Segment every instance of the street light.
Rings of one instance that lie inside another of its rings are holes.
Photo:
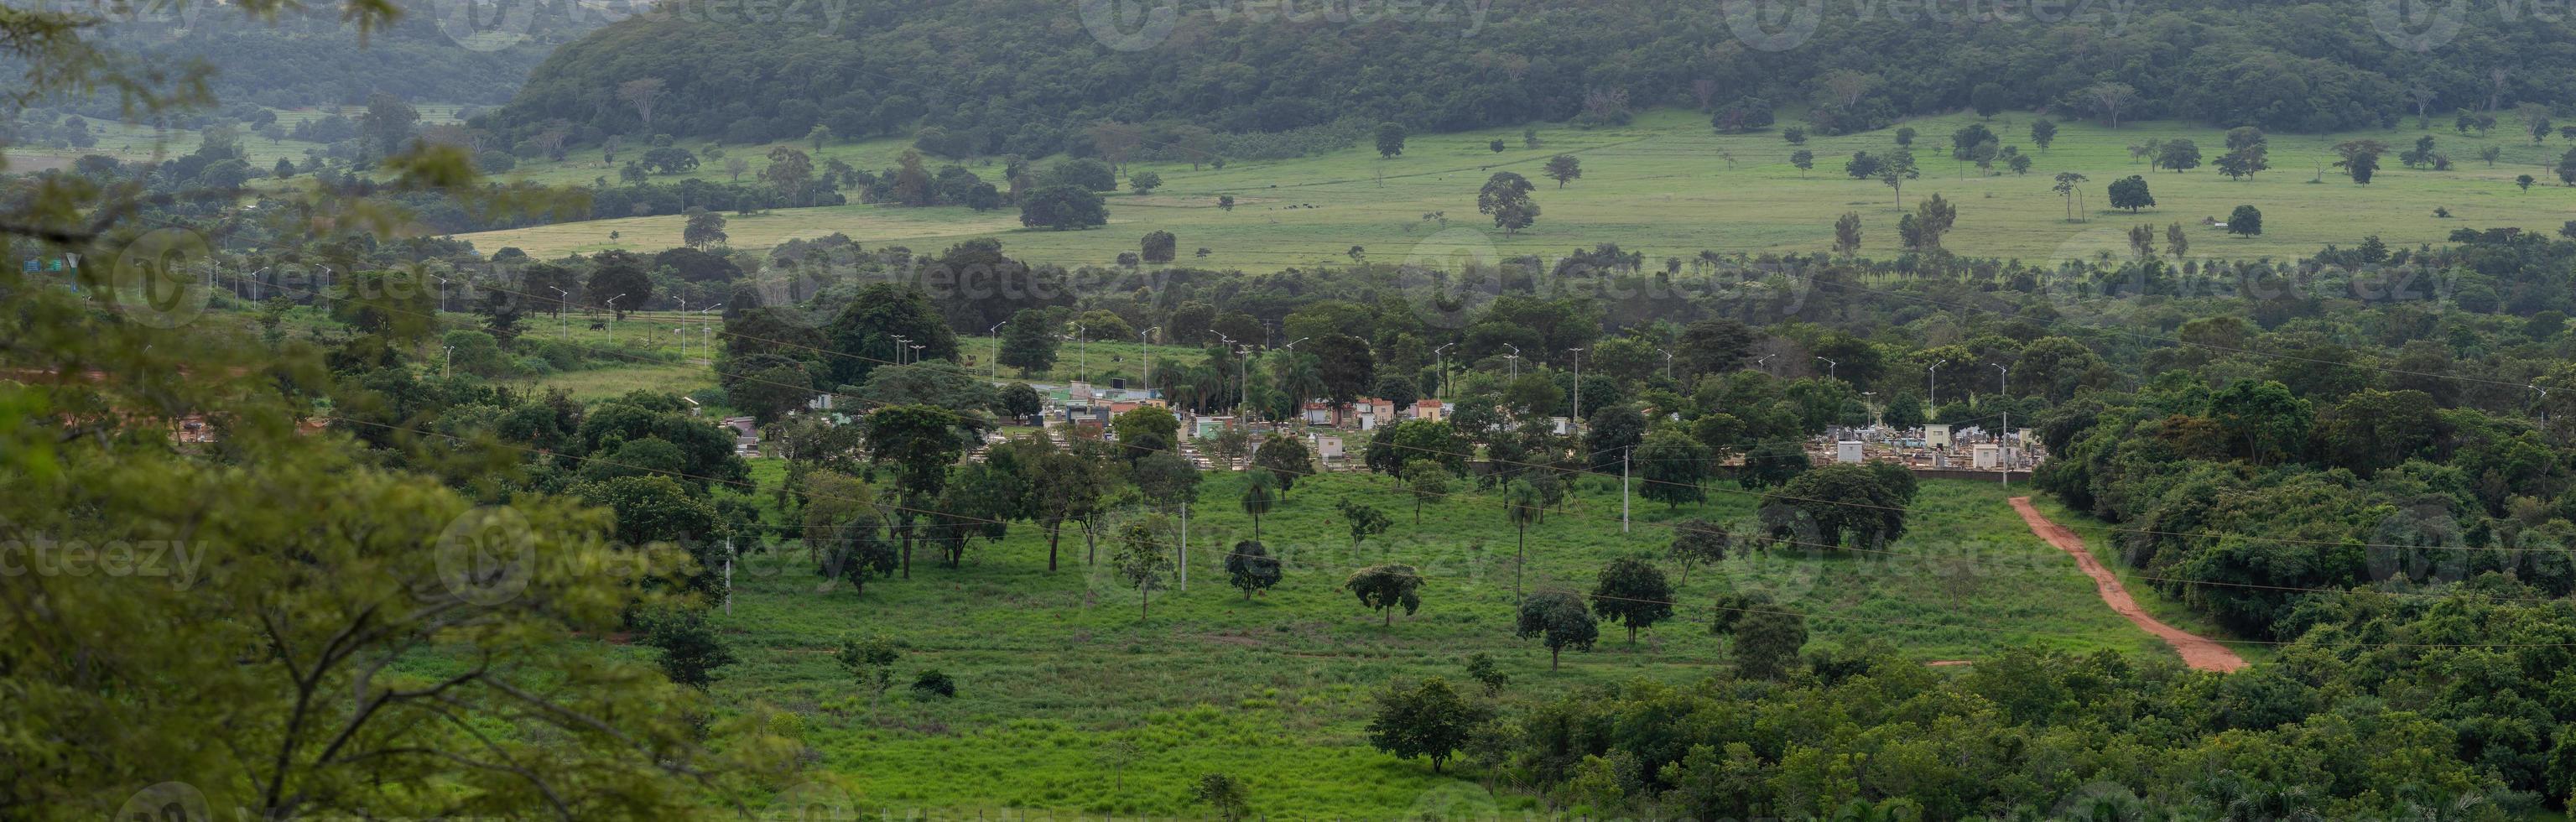
[[[568,336],[568,317],[564,314],[568,304],[568,291],[558,287],[549,286],[550,290],[555,290],[559,294],[559,299],[557,312],[559,320],[559,340]]]
[[[1211,328],[1208,333],[1215,334],[1221,341],[1221,348],[1235,346],[1235,340],[1226,334]],[[1244,377],[1241,361],[1239,357],[1238,362],[1238,382]],[[1237,416],[1241,415],[1240,402],[1236,408]],[[1222,380],[1218,387],[1221,397]]]
[[[1445,361],[1442,357],[1442,353],[1449,347],[1453,347],[1457,344],[1453,342],[1438,347],[1434,349],[1435,361],[1435,372],[1440,382],[1434,386],[1434,399],[1437,399],[1442,389],[1447,387],[1448,379],[1445,368]]]
[[[699,309],[697,313],[701,318],[701,326],[705,325],[705,315],[709,312],[722,307],[726,304],[722,302]],[[685,362],[685,335],[683,335],[682,344],[682,357]],[[683,313],[682,321],[683,329],[686,324],[685,319],[687,314]],[[710,359],[712,356],[711,344],[708,348]]]
[[[1299,343],[1312,338],[1313,337],[1301,337],[1296,340],[1288,343],[1280,348],[1284,350],[1293,350],[1294,346]]]
[[[444,379],[452,377],[452,355],[454,350],[454,346],[443,346],[444,362],[443,360],[442,378]]]
[[[1162,329],[1158,326],[1149,328],[1140,332],[1140,346],[1143,350],[1140,356],[1144,357],[1144,388],[1149,399],[1153,396],[1153,388],[1151,380],[1151,338],[1153,333]]]
[[[1929,410],[1936,413],[1938,408],[1937,397],[1937,369],[1946,366],[1946,360],[1941,360],[1932,365],[1927,367],[1927,405]]]
[[[1573,363],[1574,385],[1572,410],[1573,414],[1573,424],[1579,431],[1583,418],[1580,412],[1581,407],[1580,403],[1581,395],[1580,354],[1584,349],[1580,347],[1568,348],[1573,355]]]
[[[1767,360],[1778,355],[1774,354],[1767,354],[1757,359],[1757,369],[1762,371],[1768,376],[1767,364]]]
[[[448,291],[447,286],[449,282],[447,278],[436,275],[429,275],[440,282],[441,299],[440,312],[445,313],[449,312],[448,299]]]
[[[614,345],[614,323],[616,319],[614,303],[628,294],[620,294],[610,298],[605,302],[605,306],[611,311],[612,316],[610,320],[603,324],[609,342]]]
[[[1826,362],[1829,368],[1829,380],[1837,379],[1835,374],[1838,364],[1832,359],[1820,356],[1814,357],[1814,359]]]
[[[990,376],[994,379],[998,378],[999,337],[998,332],[1002,326],[1009,323],[1007,319],[994,325],[988,332],[988,336],[992,338],[992,361],[989,367]]]
[[[1512,349],[1513,354],[1505,355],[1511,366],[1511,378],[1517,380],[1517,361],[1521,356],[1520,349],[1515,345],[1504,343],[1503,346]]]

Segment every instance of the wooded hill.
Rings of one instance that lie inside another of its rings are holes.
[[[2374,21],[2369,4],[2355,0],[2287,6],[2141,2],[2051,8],[2044,23],[2023,8],[2002,21],[1876,4],[1824,6],[1813,34],[1783,51],[1752,48],[1714,4],[1681,0],[1497,1],[1478,20],[1470,4],[1430,4],[1365,22],[1313,14],[1292,20],[1191,3],[1167,38],[1132,52],[1110,49],[1070,4],[1045,0],[916,0],[857,8],[812,23],[710,23],[698,14],[617,22],[565,46],[545,61],[491,126],[522,137],[560,119],[618,134],[663,133],[749,143],[805,137],[819,124],[841,139],[938,130],[926,144],[953,156],[1094,152],[1100,143],[1087,131],[1102,122],[1188,124],[1143,144],[1221,142],[1224,134],[1286,131],[1355,118],[1443,131],[1534,121],[1621,121],[1630,107],[1685,105],[1717,110],[1742,101],[1809,107],[1808,128],[1827,134],[1881,127],[1899,117],[1982,105],[2118,119],[2173,118],[2291,133],[2380,127],[2421,113],[2446,122],[2455,111],[2564,104],[2576,78],[2568,23],[2501,6],[2465,6],[2457,33],[2422,51],[2400,48],[2409,31]],[[637,80],[659,82],[646,115],[620,88]]]

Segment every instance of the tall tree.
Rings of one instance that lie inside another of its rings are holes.
[[[1387,564],[1365,567],[1347,577],[1343,587],[1356,596],[1363,606],[1384,613],[1384,626],[1390,627],[1395,608],[1401,607],[1408,616],[1417,612],[1420,605],[1419,592],[1425,580],[1413,566],[1402,564]]]
[[[1492,216],[1497,227],[1505,230],[1507,237],[1531,225],[1540,214],[1540,208],[1531,196],[1534,187],[1524,178],[1513,172],[1496,172],[1481,188],[1477,200],[1479,212]]]
[[[1597,621],[1587,609],[1583,599],[1573,594],[1559,591],[1543,591],[1524,600],[1516,611],[1515,636],[1525,639],[1538,638],[1551,653],[1551,671],[1559,667],[1562,650],[1570,647],[1579,650],[1589,650],[1598,639]]]
[[[1591,598],[1591,607],[1601,618],[1626,626],[1631,644],[1635,644],[1637,631],[1673,615],[1673,590],[1662,571],[1644,557],[1630,556],[1616,559],[1599,571]]]

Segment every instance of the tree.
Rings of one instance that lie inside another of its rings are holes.
[[[291,178],[296,172],[296,168],[290,158],[280,157],[272,171],[273,177],[280,179]]]
[[[2136,213],[2139,209],[2152,206],[2156,204],[2145,180],[2140,175],[2133,175],[2114,182],[2109,186],[2109,202],[2113,208],[2124,208]]]
[[[1955,225],[1957,212],[1955,206],[1937,193],[1930,198],[1919,202],[1916,213],[1910,216],[1916,217],[1919,234],[1918,250],[1932,251],[1940,249],[1943,236]]]
[[[2215,164],[2219,171],[2233,180],[2243,178],[2268,169],[2267,145],[2260,141],[2232,150],[2218,159]]]
[[[623,320],[627,312],[653,299],[653,284],[646,274],[640,259],[623,252],[604,252],[594,257],[595,269],[585,285],[585,293],[595,305],[612,308],[617,319]]]
[[[1210,773],[1202,776],[1192,794],[1195,800],[1210,807],[1221,822],[1237,822],[1250,815],[1248,800],[1243,785],[1229,776],[1218,773]]]
[[[2228,233],[2246,237],[2258,236],[2263,232],[2263,214],[2252,205],[2239,205],[2231,213],[2227,226]]]
[[[2564,185],[2576,186],[2576,148],[2571,148],[2561,156],[2554,168],[2555,172]]]
[[[1355,556],[1362,541],[1371,536],[1384,533],[1392,527],[1392,519],[1374,507],[1344,499],[1337,506],[1348,527]]]
[[[1543,591],[1524,600],[1517,610],[1515,636],[1522,639],[1538,638],[1551,654],[1551,670],[1558,669],[1562,650],[1569,648],[1586,651],[1592,648],[1598,637],[1597,623],[1581,598],[1571,593],[1556,591]]]
[[[871,463],[895,468],[895,483],[905,503],[896,515],[902,537],[901,558],[902,576],[908,580],[910,560],[917,530],[912,526],[919,512],[927,510],[945,489],[951,467],[962,458],[970,440],[972,424],[962,424],[956,414],[945,408],[927,405],[899,405],[874,409],[865,419],[867,449]]]
[[[2006,104],[2006,91],[2001,85],[1994,83],[1980,83],[1972,89],[1970,95],[1971,106],[1980,117],[1989,119],[2002,111]]]
[[[1885,160],[1866,151],[1857,151],[1846,163],[1844,170],[1849,177],[1858,180],[1864,180],[1876,178],[1885,165]]]
[[[1526,532],[1528,527],[1539,519],[1544,504],[1535,488],[1527,480],[1514,480],[1506,488],[1504,496],[1504,510],[1507,522],[1516,529],[1518,539],[1514,561],[1516,598],[1521,596],[1522,572],[1526,562]]]
[[[1021,309],[1003,327],[998,364],[1017,368],[1023,376],[1044,372],[1051,368],[1056,360],[1061,340],[1056,331],[1057,324],[1048,312],[1037,309]]]
[[[1283,567],[1281,561],[1269,555],[1262,543],[1250,540],[1239,541],[1228,554],[1225,563],[1229,584],[1243,591],[1246,601],[1250,600],[1254,594],[1276,586],[1283,579]]]
[[[1419,525],[1422,506],[1426,503],[1447,496],[1451,474],[1446,466],[1433,459],[1417,458],[1406,462],[1401,470],[1401,478],[1407,490],[1415,500],[1414,525]]]
[[[2334,165],[2345,170],[2356,184],[2368,184],[2377,170],[2380,156],[2386,152],[2387,146],[2378,140],[2366,139],[2341,141],[2334,148],[2340,158]]]
[[[1817,467],[1801,473],[1764,497],[1761,505],[1765,522],[1795,521],[1811,528],[1817,547],[1841,546],[1847,533],[1856,544],[1874,547],[1894,540],[1904,534],[1908,507],[1912,500],[1911,475],[1906,473],[1901,484],[1865,465],[1845,463]]]
[[[1067,230],[1101,226],[1107,223],[1107,211],[1104,201],[1095,193],[1079,187],[1064,185],[1051,185],[1034,190],[1022,202],[1021,224],[1028,227]]]
[[[808,501],[802,508],[801,537],[817,564],[817,575],[829,580],[848,582],[854,594],[862,594],[870,577],[891,577],[898,569],[899,557],[894,546],[883,537],[884,522],[873,491],[859,480],[836,472],[820,471],[805,477]]]
[[[2081,183],[2089,181],[2086,176],[2075,172],[2062,172],[2054,176],[2055,183],[2051,190],[2060,194],[2066,201],[2069,222],[2075,222],[2074,199],[2080,192],[2078,187]]]
[[[1806,149],[1799,149],[1791,153],[1791,164],[1799,170],[1801,179],[1813,166],[1814,153]]]
[[[1756,593],[1720,596],[1712,626],[1712,634],[1733,635],[1730,651],[1739,676],[1754,679],[1778,679],[1783,677],[1795,663],[1807,636],[1804,615],[1779,609],[1767,594]]]
[[[2189,246],[2189,240],[2183,225],[2178,222],[2167,225],[2165,232],[2166,248],[2168,255],[2178,260],[2183,258],[2187,253]]]
[[[2179,173],[2199,166],[2201,162],[2201,154],[2193,141],[2186,139],[2176,139],[2165,143],[2161,148],[2157,158],[2157,165]]]
[[[1161,539],[1161,516],[1157,515],[1129,522],[1120,535],[1121,548],[1113,560],[1113,566],[1121,577],[1140,593],[1140,621],[1146,617],[1151,591],[1162,589],[1165,577],[1171,570],[1172,560]]]
[[[655,104],[665,92],[665,82],[660,78],[647,77],[622,82],[617,89],[617,96],[636,110],[641,120],[644,132],[651,133]]]
[[[1168,231],[1159,230],[1149,233],[1142,239],[1140,248],[1142,260],[1148,263],[1168,263],[1174,261],[1177,251],[1176,236]]]
[[[1222,210],[1230,213],[1235,204],[1235,198],[1231,195],[1221,195],[1218,199],[1218,207]]]
[[[2033,119],[2030,128],[2030,136],[2033,142],[2044,152],[2048,150],[2056,135],[2058,129],[2054,121],[2044,117]]]
[[[1649,433],[1634,453],[1636,472],[1644,484],[1637,493],[1647,499],[1666,502],[1669,510],[1683,503],[1696,503],[1706,499],[1701,483],[1707,478],[1710,462],[1709,453],[1704,445],[1677,428],[1667,427]]]
[[[2033,160],[2028,155],[2019,153],[2016,147],[2009,147],[2005,150],[2008,157],[2007,166],[2015,175],[2026,175],[2033,165]]]
[[[645,633],[641,643],[656,650],[655,661],[666,677],[675,684],[703,692],[717,679],[716,669],[731,665],[738,661],[708,621],[704,613],[692,608],[681,607],[666,610],[645,619]]]
[[[2536,182],[2535,178],[2529,174],[2523,174],[2517,176],[2514,182],[2520,190],[2526,191]]]
[[[1261,517],[1271,511],[1275,507],[1278,497],[1271,491],[1277,482],[1273,474],[1266,472],[1256,472],[1248,475],[1239,501],[1242,508],[1252,519],[1255,538],[1259,535]]]
[[[1158,173],[1149,171],[1135,172],[1130,177],[1130,189],[1140,196],[1149,194],[1154,189],[1162,186],[1162,180]]]
[[[2083,93],[2095,106],[2096,112],[2104,116],[2112,129],[2118,128],[2120,109],[2137,99],[2136,89],[2126,84],[2107,82],[2086,88]]]
[[[1490,710],[1462,699],[1442,678],[1431,677],[1411,689],[1391,688],[1378,697],[1375,716],[1365,729],[1371,745],[1378,750],[1405,759],[1424,757],[1430,759],[1435,773],[1440,773],[1445,761],[1467,744],[1473,731],[1490,718]]]
[[[1275,434],[1264,441],[1255,451],[1252,461],[1254,467],[1262,469],[1273,481],[1282,499],[1290,492],[1297,480],[1314,473],[1312,453],[1302,441],[1291,435]]]
[[[1596,585],[1591,595],[1591,608],[1603,619],[1623,625],[1628,629],[1630,644],[1635,644],[1637,630],[1670,617],[1673,613],[1672,588],[1662,571],[1643,556],[1629,556],[1614,560],[1597,573]]]
[[[1675,523],[1671,526],[1674,534],[1667,553],[1682,568],[1681,585],[1686,586],[1689,572],[1694,565],[1705,562],[1713,565],[1725,559],[1732,542],[1731,535],[1724,526],[1704,519],[1692,519]]]
[[[1375,146],[1382,159],[1390,159],[1401,154],[1405,146],[1407,134],[1406,129],[1399,123],[1388,121],[1378,125],[1375,131]]]
[[[860,686],[871,692],[870,713],[873,718],[884,695],[894,683],[894,665],[900,661],[902,645],[898,642],[879,637],[851,635],[844,637],[834,657]]]
[[[1545,164],[1544,174],[1558,183],[1560,188],[1574,179],[1579,179],[1582,175],[1579,159],[1571,154],[1557,154]]]
[[[1904,181],[1919,178],[1919,172],[1909,151],[1901,149],[1878,167],[1877,178],[1893,190],[1897,204],[1901,205],[1901,188]]]
[[[729,238],[725,230],[726,220],[721,214],[698,207],[691,207],[686,213],[683,240],[688,247],[703,249],[708,246],[724,244]]]
[[[1541,212],[1531,195],[1534,187],[1524,178],[1513,172],[1497,172],[1480,189],[1477,200],[1479,212],[1493,216],[1496,226],[1505,230],[1507,237],[1531,225]]]
[[[1834,227],[1834,250],[1837,254],[1847,257],[1855,255],[1862,244],[1862,228],[1859,215],[1855,212],[1846,212],[1836,219]]]
[[[1387,564],[1362,568],[1346,579],[1343,587],[1355,595],[1363,606],[1384,613],[1385,626],[1390,627],[1395,608],[1400,606],[1408,616],[1417,612],[1420,604],[1419,591],[1425,580],[1411,565]]]

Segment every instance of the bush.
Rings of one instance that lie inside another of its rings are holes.
[[[929,670],[923,672],[910,687],[915,697],[924,699],[932,697],[954,698],[956,690],[953,678],[937,670]]]

